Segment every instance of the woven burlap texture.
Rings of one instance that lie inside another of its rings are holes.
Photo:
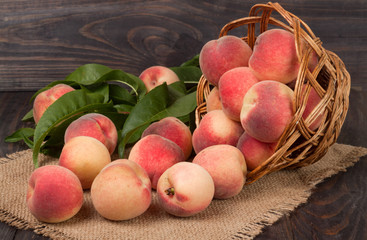
[[[56,239],[177,239],[229,239],[234,238],[251,239],[260,233],[264,226],[272,224],[282,216],[289,213],[302,203],[306,202],[316,184],[328,177],[341,171],[345,171],[367,153],[367,148],[358,147],[341,144],[334,144],[323,158],[315,164],[297,170],[283,170],[268,175],[249,185],[245,186],[242,192],[235,197],[225,200],[214,200],[205,211],[194,216],[186,218],[179,218],[167,214],[158,206],[155,192],[153,192],[153,200],[149,209],[142,215],[131,220],[116,222],[104,219],[94,210],[91,200],[89,191],[85,191],[83,207],[78,214],[66,222],[55,224],[48,224],[37,221],[28,210],[25,203],[28,178],[34,169],[32,162],[32,153],[30,149],[12,154],[5,158],[0,159],[0,220],[20,229],[32,229],[37,233]],[[57,159],[44,156],[41,156],[40,165],[57,164]]]

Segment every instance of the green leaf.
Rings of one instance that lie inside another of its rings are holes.
[[[146,94],[145,97],[140,100],[132,110],[127,118],[121,133],[121,140],[118,149],[120,157],[122,157],[125,149],[125,145],[129,142],[130,138],[139,130],[139,128],[157,119],[154,118],[156,113],[161,111],[166,108],[169,101],[169,95],[168,91],[167,84],[163,84],[156,87]]]
[[[25,114],[21,120],[22,121],[26,122],[29,121],[33,121],[33,109],[32,109],[27,113]]]
[[[5,142],[16,142],[24,140],[24,137],[28,138],[33,136],[34,134],[34,129],[32,128],[20,128],[10,135],[5,138]]]
[[[114,82],[121,83],[131,89],[134,95],[135,94],[138,98],[138,100],[144,97],[146,93],[146,88],[142,80],[137,77],[131,74],[124,72],[120,70],[112,70],[104,75],[98,80],[99,82],[106,81],[110,81]]]
[[[12,134],[5,138],[5,142],[16,142],[21,141],[23,140],[26,145],[30,148],[32,149],[33,145],[33,141],[29,138],[33,137],[34,133],[34,129],[30,128],[20,128]]]
[[[192,66],[200,68],[198,67],[200,67],[199,60],[199,54],[196,55],[191,59],[181,64],[180,67]]]
[[[81,85],[90,85],[95,83],[98,82],[101,77],[112,70],[112,69],[106,66],[98,64],[85,64],[77,69],[66,77],[65,81],[72,81],[77,83]]]
[[[118,84],[109,84],[110,99],[112,100],[114,104],[125,104],[134,105],[137,103],[137,99],[136,96],[131,94],[125,87],[117,85]]]
[[[170,97],[172,90],[167,84],[163,84],[158,86],[152,90],[133,108],[126,121],[122,130],[122,139],[119,145],[119,155],[123,156],[126,143],[133,143],[132,139],[138,139],[136,134],[143,128],[146,127],[153,122],[169,116],[180,117],[184,117],[196,109],[196,91],[187,95],[184,95],[175,99],[171,99]]]
[[[113,105],[110,103],[104,103],[104,97],[99,94],[93,94],[87,93],[83,90],[76,90],[65,94],[58,99],[51,105],[47,109],[42,116],[35,129],[34,136],[33,157],[33,161],[36,168],[38,167],[38,155],[42,146],[43,142],[47,136],[56,126],[69,118],[74,116],[78,114],[90,112],[110,111],[114,111]]]
[[[202,74],[200,68],[193,66],[186,66],[184,67],[173,67],[169,69],[173,70],[176,73],[180,80],[187,84],[188,83],[192,83],[197,84]]]
[[[65,120],[51,129],[47,136],[47,139],[41,147],[40,152],[45,153],[43,154],[49,155],[54,157],[58,157],[61,152],[62,148],[64,144],[64,138],[65,132],[67,128],[70,124],[72,122],[81,116],[81,114],[77,114]]]
[[[102,95],[103,97],[104,95],[104,102],[108,102],[110,98],[109,93],[109,88],[108,84],[104,83],[100,84],[98,84],[86,86],[84,86],[80,87],[86,91],[86,92],[91,93],[97,93]]]
[[[132,110],[134,106],[126,104],[116,104],[118,105],[114,105],[114,107],[119,113],[124,114],[129,114]]]

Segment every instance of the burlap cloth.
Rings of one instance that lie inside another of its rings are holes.
[[[261,232],[262,228],[273,223],[282,216],[289,213],[302,203],[306,202],[314,186],[326,178],[340,171],[344,171],[358,161],[360,157],[367,154],[367,148],[357,147],[335,143],[321,160],[310,166],[295,170],[283,170],[266,176],[251,185],[245,186],[242,192],[234,198],[223,200],[216,200],[203,212],[190,218],[181,218],[170,216],[160,209],[157,203],[154,191],[152,205],[143,215],[128,221],[115,222],[107,220],[99,216],[92,206],[89,190],[84,193],[85,201],[83,206],[79,213],[71,219],[65,222],[57,224],[46,224],[38,221],[30,214],[25,203],[28,178],[33,170],[32,155],[30,150],[21,151],[10,155],[6,158],[0,159],[0,220],[21,229],[34,229],[34,232],[56,239],[180,239],[225,239],[236,238],[251,239]],[[50,164],[57,164],[57,159],[41,156],[41,165]]]

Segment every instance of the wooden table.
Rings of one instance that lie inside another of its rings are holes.
[[[154,65],[175,66],[197,54],[205,42],[217,37],[220,29],[227,22],[247,15],[251,6],[258,1],[126,1],[60,1],[26,1],[17,0],[3,3],[0,10],[0,157],[27,148],[25,144],[10,144],[3,141],[5,137],[20,127],[26,126],[20,120],[31,108],[29,100],[35,91],[52,81],[62,79],[69,73],[82,64],[93,62],[102,64],[137,75],[145,68]],[[367,56],[367,12],[366,4],[359,0],[343,1],[315,1],[280,1],[282,5],[308,23],[315,33],[323,41],[326,48],[338,54],[345,63],[352,77],[352,86],[350,98],[350,109],[338,140],[341,143],[367,147],[367,83]],[[268,227],[255,239],[367,239],[367,158],[365,157],[354,166],[326,180],[317,186],[306,204],[300,206],[288,216],[283,216],[278,222]],[[0,239],[47,239],[28,230],[19,230],[4,223],[0,223]]]

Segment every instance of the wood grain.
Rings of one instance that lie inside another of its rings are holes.
[[[204,43],[218,36],[220,28],[232,20],[247,16],[251,6],[259,1],[180,1],[176,0],[168,1],[61,1],[30,1],[17,0],[13,1],[3,1],[0,10],[0,90],[36,90],[52,81],[63,79],[72,71],[81,65],[93,62],[123,70],[136,75],[149,66],[156,65],[176,66],[199,53]],[[361,67],[367,62],[366,35],[367,30],[366,9],[360,0],[340,1],[304,1],[280,1],[283,7],[303,19],[323,41],[326,48],[337,53],[344,61],[351,73],[353,79],[364,79],[367,75],[366,68]],[[356,86],[367,86],[363,81],[352,82]],[[243,32],[236,31],[232,34],[243,35],[248,30],[244,29]]]

